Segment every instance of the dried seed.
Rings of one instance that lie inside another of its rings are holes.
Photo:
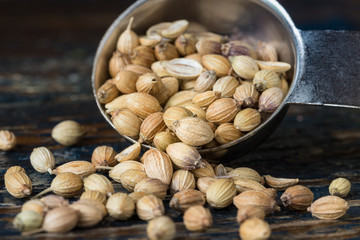
[[[74,121],[70,120],[66,120],[61,122],[55,126],[52,130],[52,131],[51,135],[54,140],[62,145],[66,146],[70,146],[75,144],[79,142],[86,133],[85,128],[83,127],[78,123]]]
[[[155,56],[158,61],[171,60],[179,57],[179,55],[176,47],[172,44],[164,41],[155,46]]]
[[[221,164],[217,165],[214,169],[214,171],[216,176],[225,176],[227,175],[227,171],[223,165]]]
[[[259,94],[255,88],[252,84],[243,84],[236,88],[236,89],[233,97],[241,103],[241,107],[242,106],[246,108],[251,108],[255,106],[258,101],[259,97]]]
[[[169,108],[164,112],[163,117],[164,121],[166,125],[169,129],[173,130],[173,123],[183,118],[192,116],[192,112],[189,110],[183,107],[174,106]]]
[[[206,194],[207,191],[210,185],[216,181],[217,179],[210,177],[200,177],[202,178],[198,178],[197,183],[197,185],[196,183],[198,189],[204,194]]]
[[[313,202],[314,196],[314,195],[310,189],[304,186],[300,185],[296,185],[294,186],[286,189],[286,190],[282,195],[280,198],[284,206],[294,210],[304,210],[308,208],[311,204]]]
[[[146,195],[138,200],[136,205],[136,209],[138,217],[143,220],[148,221],[157,217],[159,217],[163,215],[165,211],[164,206],[162,200],[157,197],[153,195]]]
[[[271,234],[271,229],[269,224],[263,220],[260,219],[255,217],[244,221],[240,226],[239,231],[240,238],[244,240],[265,240],[269,238]]]
[[[51,194],[41,198],[40,201],[44,203],[47,207],[49,210],[60,207],[65,207],[69,206],[69,201],[66,199],[64,197],[53,194]]]
[[[236,195],[236,189],[235,185],[232,180],[228,179],[218,179],[210,185],[206,192],[206,197],[207,201],[212,207],[217,208],[224,208],[228,206],[232,203],[233,199]]]
[[[198,205],[199,206],[193,206],[187,209],[184,214],[184,218],[183,216],[185,227],[190,231],[197,231],[201,232],[206,230],[207,228],[211,227],[213,221],[212,220],[212,216],[210,210]]]
[[[162,110],[162,108],[159,103],[157,99],[153,96],[149,94],[145,93],[141,93],[140,92],[136,93],[128,94],[127,99],[128,109],[135,113],[138,117],[142,118],[146,118],[148,116],[152,113],[158,112]]]
[[[201,39],[196,43],[196,47],[197,51],[201,56],[211,54],[221,54],[221,43],[218,41],[214,41],[210,39]]]
[[[265,190],[265,187],[258,182],[254,181],[255,180],[245,179],[238,179],[234,181],[234,183],[236,186],[237,192],[240,193],[251,190],[258,190],[260,191]]]
[[[233,202],[235,206],[239,209],[240,209],[246,206],[254,206],[256,207],[264,210],[266,214],[270,214],[271,213],[275,210],[279,211],[280,210],[279,206],[277,206],[276,202],[272,199],[265,193],[262,191],[254,190],[250,190],[241,193],[235,197],[234,196]]]
[[[212,167],[207,161],[203,159],[202,162],[202,166],[199,168],[190,171],[194,174],[194,175],[196,178],[209,177],[215,177],[215,173],[213,168]]]
[[[138,170],[128,170],[124,172],[119,176],[120,182],[124,188],[130,192],[133,192],[135,188],[136,185],[142,180],[148,177],[146,173],[144,171]]]
[[[133,49],[131,54],[129,56],[131,60],[131,63],[136,65],[140,65],[145,67],[150,68],[152,64],[156,61],[155,56],[154,50],[152,48],[145,46],[138,46]]]
[[[53,169],[55,166],[55,160],[53,155],[51,151],[45,147],[37,147],[39,148],[34,148],[30,156],[30,161],[35,170],[41,173],[45,173],[48,172],[53,175]]]
[[[186,20],[178,20],[171,23],[168,27],[160,31],[161,36],[168,38],[173,39],[181,35],[187,28],[189,24],[190,23]]]
[[[58,174],[54,179],[53,179],[50,187],[44,190],[35,196],[34,198],[36,198],[51,191],[52,191],[56,194],[65,197],[72,197],[80,193],[81,192],[84,185],[82,178],[78,175],[70,172],[66,172]]]
[[[147,229],[146,228],[148,238],[151,240],[171,240],[175,238],[176,232],[176,226],[172,219],[171,218],[167,216],[160,216],[148,222]]]
[[[164,67],[165,63],[164,62],[166,61],[156,61],[158,62],[154,62],[151,66],[151,69],[157,76],[162,77],[166,77],[171,76]]]
[[[186,144],[193,146],[200,146],[208,143],[213,140],[214,136],[214,134],[212,130],[206,123],[206,122],[196,117],[188,117],[175,121],[172,125],[172,127],[176,135],[180,140]]]
[[[257,63],[251,58],[252,57],[240,55],[242,56],[229,57],[230,62],[232,67],[238,76],[245,79],[253,79],[255,75],[259,70]]]
[[[161,42],[162,38],[161,36],[156,34],[154,34],[147,36],[148,35],[144,36],[140,36],[139,39],[140,44],[146,46],[150,47],[154,47]]]
[[[98,191],[97,191],[90,190],[83,192],[80,198],[81,200],[86,199],[88,199],[96,201],[104,205],[106,205],[107,199],[105,194]]]
[[[200,155],[198,151],[193,147],[181,142],[177,142],[179,143],[174,143],[169,145],[166,149],[167,154],[168,154],[172,161],[174,165],[178,168],[186,170],[192,170],[198,168],[202,166],[202,160]]]
[[[195,104],[190,104],[192,103],[185,105],[184,107],[189,110],[191,111],[193,116],[201,119],[202,120],[206,121],[206,114],[204,110],[199,106]]]
[[[156,134],[153,140],[153,142],[156,148],[160,150],[165,152],[168,145],[173,143],[180,142],[180,141],[176,136],[174,133],[167,131],[163,131]]]
[[[172,177],[172,179],[170,189],[171,193],[175,193],[183,190],[190,189],[195,189],[195,178],[193,174],[190,171],[186,170],[180,170],[182,169],[175,171]]]
[[[259,99],[259,112],[274,112],[280,104],[281,104],[284,97],[284,95],[281,89],[276,87],[274,87],[266,90],[262,93]]]
[[[121,52],[117,50],[115,51],[114,51],[112,56],[109,61],[108,67],[109,73],[112,78],[114,78],[117,74],[119,72],[126,66],[131,63],[129,56],[121,53]]]
[[[155,96],[159,93],[163,85],[163,84],[160,77],[153,73],[146,73],[138,77],[136,84],[136,90],[139,92],[144,92],[149,94]]]
[[[237,216],[237,222],[240,224],[246,220],[252,218],[265,219],[265,213],[264,209],[260,208],[256,207],[258,206],[245,205],[238,209]]]
[[[276,50],[271,44],[264,42],[259,42],[258,44],[257,51],[257,55],[260,60],[265,61],[269,61],[274,62],[278,61],[277,51]]]
[[[230,75],[232,68],[230,63],[227,58],[224,57],[220,55],[212,54],[209,54],[202,56],[202,62],[204,66],[207,70],[212,70],[216,72],[216,76],[219,77]]]
[[[196,48],[195,46],[196,42],[197,42],[195,37],[194,36],[194,35],[187,33],[180,35],[175,41],[175,45],[179,53],[184,56],[192,54],[196,52]]]
[[[112,122],[114,125],[116,129],[120,134],[131,137],[136,138],[139,134],[141,122],[139,118],[132,111],[125,109],[124,110],[120,110],[116,111],[112,117]]]
[[[114,193],[114,189],[112,184],[109,180],[109,179],[102,175],[97,174],[93,174],[84,179],[84,185],[85,191],[91,190],[98,191],[106,195],[106,196],[110,196]]]
[[[221,54],[226,57],[243,55],[248,56],[254,59],[258,58],[257,57],[256,54],[250,45],[246,44],[245,42],[239,41],[231,41],[229,42],[221,45]]]
[[[146,117],[142,123],[140,128],[140,132],[139,137],[140,135],[140,140],[147,143],[151,143],[153,140],[156,134],[166,129],[166,126],[164,121],[163,118],[164,113],[160,112],[150,114],[148,117]]]
[[[220,125],[219,125],[216,130],[215,133],[215,137],[216,141],[220,144],[225,144],[236,140],[241,137],[242,137],[243,134],[237,129],[235,128],[234,124],[230,123],[224,123]]]
[[[78,212],[79,217],[77,223],[76,227],[92,227],[96,225],[103,219],[103,215],[101,211],[96,206],[90,202],[77,201],[70,205],[71,210],[72,209],[73,209]]]
[[[105,104],[110,102],[119,96],[120,93],[116,86],[111,79],[109,80],[107,80],[97,91],[97,99],[98,99],[100,103]]]
[[[271,70],[277,72],[285,72],[291,69],[291,65],[287,63],[283,62],[276,62],[260,61],[256,60],[256,62],[260,68],[260,69],[265,70]]]
[[[346,197],[350,191],[351,189],[351,185],[350,181],[344,178],[338,178],[334,180],[333,180],[330,185],[329,188],[329,192],[332,196],[333,195],[341,197]]]
[[[130,65],[126,65],[123,69],[124,70],[133,72],[137,74],[138,74],[138,76],[148,73],[152,73],[152,70],[150,68],[139,65],[133,64],[128,64]]]
[[[349,209],[349,205],[348,202],[341,198],[336,196],[326,196],[320,198],[313,203],[312,202],[311,206],[306,210],[312,213],[312,216],[314,216],[320,219],[330,220],[337,219],[341,217],[346,214],[347,210]]]
[[[171,96],[170,98],[166,104],[165,107],[165,109],[176,106],[181,107],[185,106],[188,104],[192,103],[192,99],[199,94],[198,92],[190,91],[180,91]]]
[[[159,179],[151,178],[144,178],[136,184],[134,191],[137,192],[139,191],[149,193],[147,194],[151,194],[161,199],[164,199],[166,195],[168,186],[160,180]]]
[[[171,199],[169,204],[171,208],[173,208],[178,211],[183,212],[187,210],[189,208],[193,206],[199,205],[203,206],[204,205],[206,201],[204,196],[200,191],[192,189],[186,189],[179,192],[175,193],[173,197]]]
[[[113,82],[121,93],[126,94],[133,93],[137,91],[136,87],[136,83],[139,77],[139,75],[138,74],[131,71],[123,70],[121,70],[115,77],[113,80]]]
[[[126,101],[127,95],[121,95],[105,105],[106,111],[108,113],[114,112],[118,110],[122,110],[127,108],[127,99]]]
[[[208,71],[206,71],[202,72],[196,80],[194,88],[196,92],[204,92],[212,89],[212,88],[216,81],[216,72],[212,70]]]
[[[234,77],[230,76],[227,76],[220,78],[217,80],[213,86],[213,91],[221,92],[221,98],[231,98],[235,92],[236,88],[240,85],[239,81]]]
[[[117,154],[112,147],[108,146],[99,146],[94,149],[91,159],[92,164],[96,167],[99,166],[107,166],[112,167],[116,165],[118,163],[116,159],[115,158],[116,154]]]
[[[22,198],[27,197],[31,194],[32,190],[32,184],[30,178],[25,174],[27,173],[20,171],[22,172],[13,172],[7,173],[5,177],[4,178],[6,190],[7,190],[9,194],[16,198]]]
[[[167,185],[170,185],[173,173],[173,168],[172,163],[168,155],[165,153],[159,150],[155,149],[151,149],[147,151],[148,153],[144,159],[143,158],[144,163],[145,171],[148,177],[153,178],[159,179],[160,180]]]
[[[65,233],[71,231],[77,224],[79,217],[79,213],[73,209],[69,207],[59,207],[49,211],[45,216],[42,226],[42,229],[47,232],[56,233]]]
[[[22,232],[25,232],[34,230],[40,228],[43,221],[43,215],[37,212],[38,211],[24,210],[17,214],[13,221],[13,227]]]
[[[236,116],[234,120],[234,126],[239,130],[244,132],[248,132],[256,128],[261,122],[261,117],[260,113],[256,110],[251,108],[247,108],[245,109],[240,111]]]
[[[132,32],[131,28],[133,21],[134,18],[132,16],[129,21],[128,25],[126,29],[120,36],[117,42],[117,49],[122,53],[126,54],[130,54],[135,47],[139,45],[139,40],[137,35],[133,30]]]
[[[208,108],[206,112],[206,120],[210,122],[212,122],[216,124],[220,124],[230,122],[234,119],[238,112],[239,112],[240,108],[239,102],[236,100],[229,98],[222,98],[213,102]]]
[[[219,99],[221,96],[221,92],[211,91],[207,91],[202,93],[201,93],[195,96],[192,100],[193,103],[201,107],[207,108],[208,107],[215,101]]]
[[[280,87],[281,85],[281,81],[278,74],[276,72],[269,70],[261,70],[255,74],[253,81],[253,85],[255,86],[256,90],[261,92],[267,89],[274,87]]]
[[[162,83],[163,83],[159,93],[156,96],[156,97],[161,105],[164,105],[168,100],[168,99],[176,93],[178,92],[179,88],[179,82],[176,78],[172,77],[165,77],[161,79]]]
[[[116,219],[121,220],[125,220],[129,218],[133,215],[135,208],[135,204],[132,198],[127,195],[129,194],[123,193],[116,193],[112,195],[111,195],[108,200],[106,206],[108,212],[110,216]]]
[[[21,210],[22,212],[27,211],[34,211],[38,213],[42,216],[44,216],[48,210],[47,206],[41,201],[38,199],[33,199],[26,202],[22,205]]]

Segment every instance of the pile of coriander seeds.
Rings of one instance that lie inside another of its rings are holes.
[[[314,193],[307,187],[299,184],[299,178],[280,178],[267,175],[262,176],[253,169],[245,167],[232,168],[211,164],[201,157],[196,148],[180,142],[168,145],[166,153],[158,149],[150,149],[140,157],[141,143],[136,143],[117,154],[111,146],[99,146],[93,150],[91,161],[70,161],[56,167],[55,159],[51,151],[45,147],[34,148],[30,156],[30,164],[38,173],[56,175],[50,186],[24,203],[20,212],[13,221],[13,225],[25,235],[35,234],[40,232],[65,233],[77,228],[91,228],[108,218],[120,221],[126,221],[136,213],[138,218],[148,222],[146,230],[150,240],[174,239],[176,235],[176,226],[172,219],[166,215],[164,204],[165,197],[171,194],[169,206],[183,215],[183,223],[188,231],[203,232],[210,228],[217,220],[212,217],[212,210],[225,208],[233,204],[238,208],[236,219],[240,225],[239,232],[241,239],[268,239],[271,234],[271,227],[265,220],[266,216],[282,209],[277,205],[278,191],[284,191],[280,198],[282,205],[290,210],[301,212],[307,210],[316,218],[328,220],[338,219],[346,214],[350,204],[344,199],[351,190],[351,184],[347,179],[341,178],[335,179],[329,187],[329,194],[314,201]],[[32,181],[21,166],[11,166],[4,175],[6,189],[14,198],[26,198],[32,195]],[[86,131],[81,125],[73,121],[64,121],[54,127],[52,134],[54,139],[60,143],[78,143]],[[119,182],[128,192],[115,192],[112,181]],[[9,140],[1,143],[5,146],[17,141],[13,133],[11,138],[0,138]],[[69,202],[66,198],[76,198],[76,201]],[[49,192],[55,193],[39,198]],[[6,131],[0,133],[9,136]]]
[[[119,36],[116,49],[108,64],[110,78],[97,91],[97,98],[104,106],[118,132],[123,135],[158,148],[164,150],[169,143],[182,142],[198,149],[211,148],[234,141],[256,128],[268,114],[274,112],[281,103],[288,90],[288,85],[286,72],[291,69],[291,65],[284,62],[278,62],[277,50],[269,43],[253,41],[229,41],[226,37],[210,32],[204,32],[194,28],[187,20],[180,20],[172,22],[163,22],[150,27],[147,31],[145,36],[138,36],[131,28],[134,19],[131,18],[126,30]]]

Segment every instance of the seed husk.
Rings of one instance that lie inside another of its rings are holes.
[[[314,195],[310,189],[304,186],[300,185],[296,185],[291,187],[287,188],[280,198],[284,206],[294,210],[305,210],[310,206],[313,201],[314,197]]]
[[[245,179],[238,179],[234,181],[234,182],[236,186],[237,192],[239,193],[251,190],[258,190],[260,191],[265,190],[265,187],[258,182],[254,181],[255,180]]]
[[[125,220],[129,218],[133,215],[135,208],[135,204],[132,198],[127,195],[129,194],[123,193],[116,193],[112,195],[111,195],[108,200],[106,206],[108,212],[110,216],[116,219],[121,220]]]
[[[96,172],[96,168],[95,167],[92,163],[85,161],[72,161],[63,164],[59,166],[55,169],[52,171],[57,175],[66,172],[70,172],[78,175],[82,178],[84,178]]]
[[[192,80],[197,78],[201,73],[203,69],[202,65],[197,62],[197,61],[190,59],[181,58],[177,58],[172,60],[162,62],[163,66],[168,73],[172,76],[178,79],[185,80]]]
[[[140,36],[139,39],[140,44],[146,46],[150,47],[154,47],[161,42],[162,38],[161,36],[156,34],[154,34],[147,36],[148,35],[144,36]]]
[[[147,93],[151,95],[156,96],[160,91],[163,85],[161,78],[156,75],[157,74],[151,73],[146,73],[138,77],[136,84],[136,88],[137,92],[142,92]]]
[[[190,23],[186,20],[179,20],[172,22],[169,26],[165,28],[160,31],[160,35],[166,38],[172,39],[176,38],[182,34],[184,32],[185,32],[189,24]]]
[[[236,168],[227,173],[230,177],[231,175],[234,180],[239,179],[247,179],[255,181],[262,184],[265,182],[258,172],[250,168],[244,167],[239,167],[241,168]]]
[[[143,220],[148,221],[157,217],[159,217],[163,215],[165,211],[163,203],[161,199],[153,195],[146,195],[138,200],[136,205],[136,209],[138,217]]]
[[[151,240],[171,240],[175,238],[176,232],[176,226],[172,219],[171,218],[167,216],[160,216],[148,222],[147,229],[146,228],[148,238]]]
[[[228,206],[232,203],[233,199],[236,195],[236,187],[232,180],[230,179],[218,179],[210,185],[206,192],[206,198],[209,205],[215,208],[224,208]]]
[[[122,110],[127,108],[127,100],[126,102],[127,95],[121,95],[105,105],[106,111],[108,113],[114,112],[118,110]]]
[[[41,173],[45,173],[48,172],[53,175],[53,169],[55,166],[55,159],[53,155],[50,150],[45,147],[37,147],[39,148],[34,148],[30,156],[30,161],[35,170]]]
[[[207,228],[211,227],[213,222],[211,213],[209,209],[202,207],[204,206],[196,205],[198,206],[193,206],[189,208],[185,211],[183,219],[185,226],[187,230],[192,231],[202,232],[206,230]]]
[[[285,72],[291,69],[291,65],[287,63],[283,62],[276,62],[262,61],[256,60],[256,62],[258,65],[260,69],[265,70],[271,70],[277,72]]]
[[[265,175],[262,177],[264,177],[266,184],[273,188],[280,190],[284,190],[289,187],[296,185],[299,181],[298,177],[293,179],[289,178],[277,178],[270,175]]]
[[[348,202],[341,198],[336,196],[326,196],[318,199],[313,203],[311,205],[307,210],[313,214],[311,215],[320,219],[331,220],[337,219],[341,217],[346,214],[346,213],[349,208]]]

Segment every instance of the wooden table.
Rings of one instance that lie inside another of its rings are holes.
[[[12,219],[20,209],[21,204],[25,201],[12,198],[4,188],[3,175],[10,166],[19,165],[24,167],[32,180],[35,194],[48,186],[53,178],[47,174],[39,174],[30,166],[29,155],[34,147],[46,146],[53,152],[58,165],[71,160],[90,160],[93,149],[100,145],[110,145],[118,151],[129,145],[105,121],[98,111],[92,93],[90,78],[93,57],[98,43],[103,33],[115,18],[132,1],[58,1],[37,1],[13,0],[15,1],[0,1],[0,129],[8,129],[15,132],[19,143],[14,151],[0,153],[0,239],[18,239],[22,238],[16,230],[12,228]],[[352,207],[343,218],[333,221],[325,221],[316,219],[306,212],[293,212],[285,209],[266,218],[273,231],[271,239],[360,239],[360,112],[356,110],[315,107],[292,106],[279,127],[269,139],[246,156],[239,158],[235,156],[226,165],[234,167],[246,166],[256,169],[259,173],[285,177],[297,177],[314,192],[315,199],[328,194],[328,184],[336,177],[347,177],[352,183],[352,190],[347,198]],[[360,24],[358,12],[360,5],[356,0],[337,1],[286,1],[281,1],[298,26],[305,29],[322,28],[344,29],[360,29]],[[108,218],[93,229],[77,229],[67,234],[61,235],[42,233],[32,238],[49,239],[101,238],[146,239],[146,223],[134,216],[129,221],[114,221]],[[205,233],[189,233],[182,223],[182,216],[168,207],[169,196],[165,202],[167,214],[176,220],[178,234],[176,239],[238,239],[238,225],[235,220],[237,209],[233,206],[220,210],[212,210],[215,225]],[[57,122],[71,118],[89,128],[89,133],[81,143],[72,147],[63,147],[54,142],[49,134]],[[119,184],[115,184],[117,191],[124,191]]]

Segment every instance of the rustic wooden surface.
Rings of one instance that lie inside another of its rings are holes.
[[[99,113],[92,94],[90,78],[93,57],[100,38],[110,24],[125,7],[133,1],[36,1],[14,0],[0,2],[0,129],[8,129],[16,133],[18,141],[17,147],[12,152],[0,152],[0,239],[23,239],[10,223],[24,201],[12,198],[4,188],[3,175],[9,166],[20,165],[25,168],[33,182],[33,192],[37,193],[50,185],[52,177],[47,174],[39,174],[30,166],[29,155],[34,147],[47,146],[54,154],[57,165],[76,159],[90,160],[93,149],[99,145],[110,145],[119,151],[129,145],[106,122]],[[328,184],[336,177],[347,177],[352,183],[352,189],[347,199],[351,206],[347,214],[339,220],[325,221],[312,218],[308,212],[292,212],[285,209],[267,218],[273,231],[271,239],[360,239],[360,114],[359,110],[311,107],[292,106],[280,126],[269,139],[249,154],[240,158],[236,156],[228,160],[227,165],[234,167],[244,166],[253,168],[262,174],[287,177],[299,177],[304,185],[309,186],[315,195],[315,199],[328,194]],[[356,0],[338,1],[284,1],[280,1],[293,17],[298,27],[305,29],[341,29],[360,30],[359,4]],[[70,233],[61,235],[42,233],[31,237],[41,239],[83,239],[96,238],[146,239],[146,223],[134,216],[128,221],[114,221],[108,218],[93,229],[76,229]],[[220,210],[212,209],[215,225],[205,233],[190,233],[184,228],[181,215],[169,208],[167,202],[166,214],[174,218],[177,224],[177,239],[238,239],[238,225],[235,220],[237,209],[233,206]],[[81,143],[72,147],[63,147],[54,142],[50,136],[51,129],[58,121],[73,119],[88,127],[89,133]],[[119,184],[115,184],[117,191],[124,191]]]

